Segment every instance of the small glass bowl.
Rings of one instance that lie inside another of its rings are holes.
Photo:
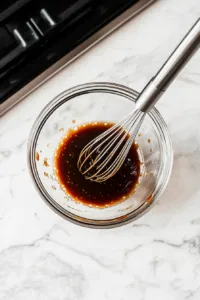
[[[141,162],[143,171],[142,179],[135,192],[126,200],[110,207],[100,208],[92,207],[81,204],[73,199],[61,189],[54,174],[54,154],[59,142],[69,129],[84,123],[97,121],[118,122],[135,108],[135,101],[139,94],[134,90],[121,85],[110,83],[89,83],[72,88],[62,93],[52,100],[42,111],[39,115],[34,124],[30,134],[28,146],[28,163],[31,175],[39,193],[52,209],[66,219],[83,226],[99,228],[104,228],[115,227],[129,222],[137,218],[147,211],[163,192],[167,185],[171,172],[173,161],[173,154],[170,136],[166,125],[163,119],[157,110],[154,107],[146,117],[135,141],[139,144],[140,153],[143,161]]]

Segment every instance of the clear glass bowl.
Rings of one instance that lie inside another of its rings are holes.
[[[42,111],[39,115],[34,124],[29,138],[28,149],[28,163],[31,175],[39,193],[55,212],[59,213],[63,217],[71,221],[84,226],[104,228],[118,226],[129,222],[137,218],[147,211],[163,192],[168,182],[172,168],[173,158],[173,154],[170,136],[166,125],[163,119],[157,110],[153,108],[150,113],[146,116],[136,140],[139,145],[140,152],[143,162],[143,174],[142,179],[134,194],[124,201],[108,208],[100,208],[90,207],[77,202],[74,200],[62,190],[54,175],[54,154],[60,140],[70,128],[85,123],[95,121],[102,121],[117,122],[134,109],[138,93],[132,89],[128,88],[124,86],[111,83],[90,83],[77,86],[66,91],[54,98]]]

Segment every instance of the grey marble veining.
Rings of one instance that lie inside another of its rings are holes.
[[[92,230],[75,226],[60,218],[45,205],[35,190],[27,171],[26,156],[28,136],[32,125],[40,110],[55,96],[67,88],[82,83],[92,81],[111,81],[127,85],[140,91],[161,65],[185,33],[200,15],[200,2],[196,0],[160,0],[87,53],[54,77],[29,96],[0,119],[0,300],[37,300],[94,300],[133,300],[200,300],[200,132],[199,128],[200,110],[200,70],[200,52],[192,59],[157,105],[168,125],[172,137],[174,152],[174,165],[170,182],[165,192],[156,205],[151,211],[136,222],[123,227],[111,230]]]

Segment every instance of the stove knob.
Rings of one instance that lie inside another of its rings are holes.
[[[40,12],[34,15],[34,16],[30,18],[30,21],[35,27],[40,34],[42,36],[46,35],[44,34],[46,33],[56,25],[56,23],[52,16],[48,12],[45,8],[44,8],[39,11]]]
[[[14,23],[7,24],[7,26],[6,26],[11,33],[13,33],[14,36],[17,42],[24,48],[26,48],[30,46],[39,40],[39,35],[35,29],[34,28],[30,21],[24,21],[26,22],[21,22],[17,24],[16,22]]]

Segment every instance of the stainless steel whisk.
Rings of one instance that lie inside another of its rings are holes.
[[[184,38],[165,63],[156,75],[151,79],[137,99],[135,109],[121,121],[110,128],[86,145],[81,152],[77,164],[80,171],[86,178],[96,182],[102,182],[107,180],[117,172],[123,164],[141,126],[145,116],[157,102],[161,96],[166,90],[176,76],[198,49],[200,45],[200,18],[198,20]]]

